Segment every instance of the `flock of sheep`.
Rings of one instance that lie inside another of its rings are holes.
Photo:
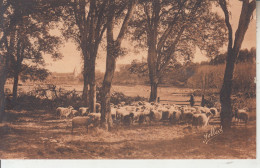
[[[183,106],[172,104],[173,105],[165,104],[153,103],[143,102],[135,102],[130,105],[126,105],[125,102],[121,102],[120,104],[116,105],[111,104],[111,116],[113,123],[118,124],[131,125],[135,123],[140,123],[138,124],[165,121],[166,121],[172,124],[176,124],[183,123],[198,127],[198,126],[203,127],[208,125],[210,120],[215,117],[220,117],[220,109],[214,108],[210,108],[198,106],[191,107],[187,105]],[[66,107],[59,107],[56,109],[57,117],[63,118],[67,118],[72,116],[72,134],[74,128],[81,126],[85,126],[88,131],[88,126],[92,125],[95,127],[99,125],[101,119],[101,115],[100,111],[101,107],[98,102],[96,105],[96,113],[91,113],[87,107],[80,107],[77,111],[72,106]],[[235,119],[238,121],[242,120],[247,123],[249,116],[247,109],[236,109],[234,115]]]

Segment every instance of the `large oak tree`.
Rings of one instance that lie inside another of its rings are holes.
[[[109,10],[107,16],[107,34],[106,38],[107,42],[106,69],[101,92],[101,126],[106,129],[109,129],[112,125],[111,117],[110,100],[110,94],[111,86],[116,66],[116,59],[120,56],[121,52],[121,44],[123,40],[127,30],[128,24],[130,20],[134,10],[136,4],[136,0],[129,0],[125,1],[115,0],[109,0]],[[119,32],[117,36],[115,37],[114,35],[116,31],[116,23],[120,23],[121,22],[117,20],[122,18],[123,16],[123,22],[121,26],[119,26]],[[126,4],[122,6],[121,4]]]
[[[17,40],[16,31],[18,27],[22,22],[24,18],[32,18],[32,16],[35,16],[35,21],[41,24],[46,24],[47,25],[50,20],[55,21],[60,17],[59,13],[60,15],[61,6],[63,6],[67,3],[62,2],[58,0],[28,0],[24,1],[16,0],[0,0],[0,10],[1,8],[0,15],[0,121],[2,121],[4,117],[5,109],[5,102],[4,87],[8,74],[8,70],[11,65],[10,63],[11,59],[15,57],[13,54],[17,45]],[[23,43],[19,42],[19,46],[21,47]]]
[[[108,0],[71,0],[65,14],[64,19],[63,35],[68,39],[69,38],[73,39],[77,44],[80,49],[83,56],[84,63],[83,74],[84,81],[83,92],[83,99],[86,105],[90,107],[90,112],[95,112],[96,96],[96,86],[95,71],[96,59],[98,52],[99,47],[104,33],[106,29],[106,16],[108,5]]]
[[[231,123],[233,114],[232,111],[231,99],[232,89],[233,75],[235,64],[243,41],[254,11],[256,7],[256,1],[254,0],[251,1],[247,0],[243,0],[242,3],[242,7],[240,16],[237,31],[236,29],[235,37],[233,37],[233,30],[232,26],[230,22],[230,17],[227,2],[226,0],[219,0],[218,2],[225,15],[225,23],[228,29],[228,45],[227,50],[226,65],[223,83],[220,93],[221,111],[221,124],[223,128],[223,130],[227,130],[231,128]]]
[[[17,97],[17,92],[19,77],[21,72],[29,77],[32,74],[26,74],[23,72],[27,72],[31,70],[38,70],[42,73],[44,69],[44,61],[43,54],[49,54],[55,59],[62,57],[58,50],[61,42],[59,38],[55,36],[51,35],[49,31],[52,27],[50,23],[51,21],[43,15],[38,13],[34,13],[27,16],[21,18],[12,33],[13,33],[15,37],[14,42],[15,42],[12,50],[13,53],[8,53],[11,55],[10,60],[11,60],[9,70],[10,76],[12,76],[14,80],[13,89],[13,102],[15,102]],[[31,73],[37,76],[32,77],[27,79],[44,79],[48,73],[38,74],[40,73]],[[42,24],[42,20],[48,23]]]
[[[138,9],[135,13],[132,21],[130,25],[133,29],[134,39],[140,41],[142,47],[146,46],[148,48],[147,59],[149,74],[151,88],[150,97],[150,101],[156,101],[157,95],[157,88],[160,80],[165,73],[168,66],[179,60],[183,61],[191,59],[196,52],[196,47],[205,52],[209,57],[213,57],[218,53],[218,49],[222,46],[225,40],[225,27],[223,24],[224,21],[215,13],[211,12],[211,5],[210,1],[196,0],[180,0],[176,1],[164,0],[142,0],[138,5]]]

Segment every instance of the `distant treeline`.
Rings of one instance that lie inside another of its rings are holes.
[[[195,63],[189,61],[184,64],[179,64],[177,63],[172,66],[169,66],[165,76],[160,80],[160,85],[194,88],[195,89],[220,89],[221,87],[224,74],[225,66],[226,53],[218,55],[214,58],[207,62]],[[255,93],[256,86],[254,82],[254,78],[256,75],[256,48],[249,49],[251,50],[245,49],[241,50],[237,60],[234,75],[234,85],[233,92],[246,92],[250,94]],[[115,72],[113,82],[114,85],[149,85],[149,78],[147,66],[147,63],[134,60],[131,64],[121,65],[120,70]],[[96,75],[97,84],[101,84],[105,74],[97,70]],[[81,80],[83,83],[83,78]]]

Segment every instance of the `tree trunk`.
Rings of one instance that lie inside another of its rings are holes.
[[[95,81],[93,81],[90,83],[89,98],[89,104],[90,112],[96,113],[96,107],[95,109],[96,101],[96,86]]]
[[[224,77],[222,88],[220,93],[221,111],[221,123],[223,130],[227,130],[231,128],[231,124],[233,115],[232,108],[231,100],[232,88],[233,75],[235,62],[234,55],[232,55],[236,53],[230,52],[227,57],[226,67]]]
[[[112,126],[112,122],[110,104],[110,92],[112,81],[116,66],[116,60],[114,56],[112,55],[111,50],[113,51],[113,49],[112,47],[108,47],[106,63],[106,70],[103,82],[101,94],[101,127],[106,128],[104,129],[109,130]]]
[[[6,65],[7,65],[3,55],[0,55],[0,124],[3,121],[5,113],[5,99],[4,86],[6,81],[7,73],[7,69]]]
[[[89,94],[88,96],[89,92],[88,90],[89,88],[89,77],[88,64],[86,59],[84,59],[84,71],[83,76],[84,82],[82,98],[84,105],[85,106],[89,107],[87,106],[89,106],[89,100],[88,98]]]
[[[92,86],[93,88],[92,90],[93,90],[93,93],[90,94],[93,96],[93,103],[92,104],[93,104],[93,112],[98,112],[96,111],[96,102],[97,102],[97,99],[96,99],[97,98],[97,95],[96,95],[96,83],[94,83]],[[101,108],[99,107],[99,108]],[[99,109],[100,110],[100,109]],[[99,111],[100,112],[100,111]]]
[[[88,98],[88,83],[86,79],[86,77],[84,77],[84,81],[83,92],[82,97],[84,104],[84,106],[88,106],[89,105]]]
[[[13,90],[13,94],[12,103],[15,104],[17,99],[17,92],[18,88],[19,76],[19,72],[18,67],[14,67],[16,68],[14,72],[14,77]]]
[[[157,99],[157,88],[158,84],[156,82],[152,82],[151,85],[150,99],[148,100],[151,102],[155,102]]]
[[[223,83],[220,94],[221,110],[221,124],[224,131],[231,129],[232,115],[233,117],[231,100],[232,88],[233,75],[235,63],[239,52],[246,32],[248,28],[250,21],[250,19],[256,7],[256,1],[252,0],[249,4],[249,0],[244,0],[243,3],[238,26],[235,36],[234,43],[233,42],[233,37],[232,28],[229,19],[229,12],[227,8],[227,5],[226,0],[219,0],[219,3],[225,15],[225,22],[228,29],[229,40],[228,45],[228,52],[226,62],[226,66]]]
[[[147,59],[149,71],[149,76],[151,88],[150,94],[150,98],[149,101],[151,102],[155,102],[157,98],[157,87],[158,83],[157,70],[157,60],[156,43],[156,37],[153,33],[148,39],[148,55]]]
[[[17,48],[16,55],[17,59],[15,63],[15,61],[13,62],[14,74],[14,79],[13,90],[13,94],[12,103],[14,104],[16,103],[17,95],[17,91],[19,79],[19,75],[21,67],[22,61],[22,56],[21,51],[22,49],[21,44],[21,40],[19,37],[19,40],[17,42]]]
[[[95,74],[95,66],[96,56],[92,54],[91,57],[90,65],[89,69],[90,67],[89,76],[89,84],[90,88],[89,93],[89,104],[90,112],[91,112],[95,113],[96,111],[96,107],[95,109],[96,103],[96,91]]]
[[[129,20],[130,20],[132,13],[133,15],[133,10],[136,3],[136,1],[135,0],[131,1],[129,1],[128,7],[128,11],[126,15],[122,25],[119,32],[118,36],[116,40],[114,40],[113,34],[114,32],[115,12],[113,8],[115,7],[114,4],[115,2],[112,0],[108,2],[111,4],[110,9],[107,18],[107,51],[106,66],[106,70],[103,82],[101,93],[101,125],[104,129],[109,130],[112,126],[112,122],[110,104],[110,91],[114,73],[115,72],[116,64],[116,59],[119,55],[120,49],[121,44],[127,29]]]

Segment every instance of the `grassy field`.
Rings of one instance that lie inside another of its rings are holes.
[[[211,140],[207,144],[203,143],[206,134],[211,132],[211,128],[220,129],[220,119],[215,117],[210,121],[210,125],[203,128],[196,128],[185,124],[171,125],[167,122],[136,124],[129,126],[117,125],[109,132],[96,128],[90,129],[88,134],[85,128],[78,128],[72,136],[71,131],[71,119],[56,119],[55,114],[55,110],[8,110],[7,115],[6,122],[0,124],[0,159],[83,159],[252,159],[256,158],[256,111],[250,112],[250,120],[248,125],[233,122],[233,129],[229,132],[224,132],[216,136]],[[172,100],[185,101],[189,99],[187,95],[192,89],[180,89],[172,87],[162,87],[158,89],[158,93],[161,99]],[[129,96],[138,96],[149,97],[149,86],[113,86],[112,91],[119,91]],[[75,89],[79,91],[82,86],[67,86],[66,89]],[[29,90],[28,86],[20,86],[25,90]],[[198,96],[194,99],[200,99]],[[256,101],[254,99],[249,101]]]

